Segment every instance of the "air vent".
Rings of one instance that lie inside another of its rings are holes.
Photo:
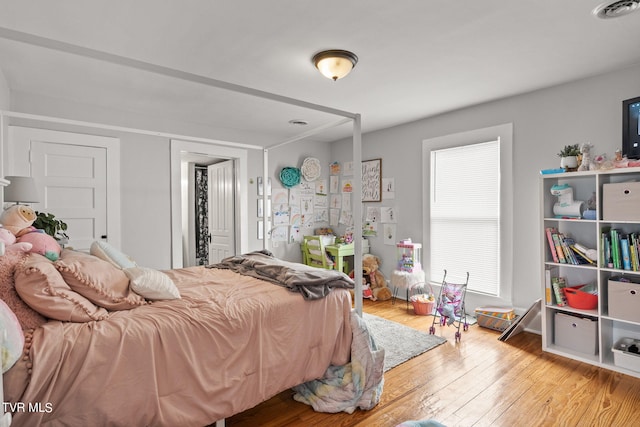
[[[640,9],[640,0],[621,0],[610,3],[603,4],[597,7],[593,10],[593,14],[598,17],[602,19],[609,19],[618,17],[626,15],[631,13]]]

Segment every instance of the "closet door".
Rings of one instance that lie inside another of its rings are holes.
[[[209,207],[208,211],[209,217],[210,248],[209,253],[209,263],[216,263],[224,258],[235,254],[235,217],[234,206],[235,192],[234,188],[235,184],[234,163],[233,159],[208,166]]]

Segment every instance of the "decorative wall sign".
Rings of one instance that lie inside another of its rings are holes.
[[[362,202],[378,202],[382,200],[382,194],[381,190],[382,184],[381,163],[382,159],[374,159],[362,162]]]

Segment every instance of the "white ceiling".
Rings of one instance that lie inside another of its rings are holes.
[[[97,51],[326,106],[362,115],[363,132],[385,128],[441,113],[598,74],[640,63],[640,12],[608,20],[596,19],[591,12],[600,0],[485,0],[481,1],[385,0],[186,0],[182,1],[134,0],[2,0],[0,10],[0,36],[19,31],[23,40],[30,34],[50,42],[61,42]],[[261,143],[280,140],[337,120],[333,115],[278,103],[99,60],[0,38],[0,66],[13,92],[30,93],[146,115],[160,120],[188,122],[202,128],[238,129],[265,136]],[[311,56],[323,49],[347,49],[357,54],[360,60],[350,76],[336,82],[323,78],[311,64]],[[350,135],[351,126],[342,126],[324,134],[326,140]],[[307,128],[294,127],[286,122],[300,118],[310,122]]]

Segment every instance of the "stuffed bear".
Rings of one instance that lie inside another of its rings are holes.
[[[32,249],[32,244],[27,242],[16,243],[16,238],[13,233],[6,229],[0,225],[0,242],[3,242],[5,245],[5,249],[9,251],[13,250],[17,251],[28,252]]]
[[[15,204],[5,209],[0,216],[0,223],[15,236],[19,237],[22,231],[33,224],[37,218],[35,211],[31,207],[24,205],[19,205]]]
[[[369,278],[370,287],[375,298],[382,301],[391,299],[392,293],[387,284],[387,282],[383,274],[379,269],[379,266],[381,262],[380,258],[374,255],[364,253],[362,262],[363,264],[363,276]]]
[[[21,235],[17,240],[19,242],[26,242],[32,244],[31,252],[37,253],[44,256],[52,261],[57,261],[62,250],[57,241],[51,236],[47,234],[42,230],[37,229],[33,227],[30,227],[31,231]]]

